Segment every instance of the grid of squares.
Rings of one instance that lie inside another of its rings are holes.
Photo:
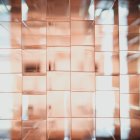
[[[1,0],[0,3],[0,91],[0,139],[23,140],[93,140],[112,139],[120,140],[131,139],[135,140],[140,139],[140,89],[140,83],[139,79],[140,69],[140,32],[139,4],[139,0],[60,0],[21,0],[15,0],[15,2],[11,0]]]

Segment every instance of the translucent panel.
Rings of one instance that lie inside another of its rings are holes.
[[[13,94],[9,93],[9,94],[7,93],[5,94],[0,94],[0,119],[11,119],[20,120],[21,116],[21,94],[17,93],[19,94]]]
[[[111,0],[113,1],[109,0],[97,0],[95,3],[95,23],[98,24],[118,24],[118,2],[114,0],[115,1]]]
[[[0,120],[0,138],[6,140],[20,140],[21,138],[21,121],[9,120]]]
[[[110,93],[112,94],[108,93],[110,94],[104,94],[100,93],[102,94],[96,94],[96,117],[119,117],[119,102],[120,104],[119,97],[119,93],[114,94]]]
[[[49,140],[71,140],[71,119],[69,118],[49,118],[47,121],[47,135],[48,133],[47,138]]]
[[[71,24],[71,44],[74,45],[94,45],[94,22],[92,21],[72,21]]]
[[[119,76],[96,76],[96,90],[119,90]]]
[[[72,117],[95,117],[95,97],[94,93],[84,92],[72,92],[71,97],[71,103]]]
[[[46,19],[46,0],[22,0],[22,20],[44,20]]]
[[[60,47],[48,47],[47,50],[47,70],[50,71],[70,71],[70,48]]]
[[[50,117],[70,117],[70,93],[66,91],[48,91],[47,94],[47,116]]]
[[[24,50],[23,53],[23,74],[26,75],[45,75],[46,71],[46,51],[44,50]]]
[[[119,40],[120,50],[124,50],[135,51],[140,50],[140,27],[136,25],[132,25],[134,26],[119,26]]]
[[[0,3],[0,21],[20,21],[21,19],[21,0],[15,0],[17,1],[13,0],[15,1],[11,0],[1,0]]]
[[[22,139],[25,140],[46,140],[46,122],[45,120],[39,121],[27,120],[29,121],[22,121]]]
[[[14,50],[1,50],[0,53],[0,73],[21,73],[22,71],[21,55],[21,50],[16,50],[16,49]]]
[[[95,73],[90,73],[76,72],[72,72],[71,75],[71,90],[74,91],[95,91]]]
[[[119,34],[118,30],[118,26],[116,25],[96,25],[95,28],[95,50],[98,51],[117,51],[119,50],[119,46],[118,42],[119,44],[118,34]]]
[[[71,19],[74,20],[93,20],[94,18],[94,1],[92,0],[85,0],[87,1],[83,0],[78,0],[74,1],[76,0],[71,0]]]
[[[51,22],[47,22],[47,45],[50,46],[69,46],[70,44],[70,23],[68,22],[59,22],[49,21]]]
[[[120,93],[139,93],[139,76],[137,75],[121,75],[120,78]]]
[[[90,140],[94,138],[95,134],[95,123],[93,118],[72,118],[72,140],[83,140],[81,139],[86,140]]]
[[[96,71],[96,75],[119,75],[119,68],[120,70],[119,65],[119,53],[113,52],[95,52],[95,59]]]
[[[25,49],[37,49],[46,48],[46,24],[45,22],[37,21],[28,21],[26,22],[22,22],[22,47]]]
[[[128,51],[130,52],[126,51],[122,51],[121,53],[120,51],[120,61],[121,59],[120,64],[120,73],[123,74],[136,74],[140,73],[140,52],[136,52],[132,51],[134,52],[130,51],[132,52]]]
[[[69,11],[70,9],[69,0],[62,0],[64,1],[56,0],[47,0],[47,16],[48,20],[60,20],[58,21],[63,20],[69,20],[70,13]]]
[[[22,92],[22,78],[20,74],[0,74],[0,92],[18,92],[18,93]]]
[[[94,56],[94,47],[92,46],[88,47],[90,46],[72,46],[71,49],[71,70],[74,71],[95,71]]]
[[[21,48],[21,24],[18,22],[0,22],[0,34],[1,32],[0,37],[0,49],[3,48],[8,49],[17,48]]]
[[[140,120],[140,119],[126,119],[122,118],[121,121],[121,139],[129,139],[138,140],[140,137],[140,132],[139,134],[140,130],[140,122],[139,124]]]
[[[48,72],[47,75],[47,90],[70,90],[70,72]]]
[[[46,117],[46,95],[23,95],[22,98],[22,120],[31,120],[40,119],[44,119],[45,121]]]
[[[98,140],[107,139],[112,140],[117,139],[115,140],[120,140],[120,123],[118,118],[96,118],[96,136],[97,140],[100,139]]]
[[[33,95],[38,94],[45,94],[46,92],[46,76],[23,76],[23,94],[35,94]]]

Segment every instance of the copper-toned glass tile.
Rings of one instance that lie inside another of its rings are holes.
[[[71,97],[71,103],[72,117],[95,117],[95,94],[91,92],[72,92]]]
[[[44,119],[45,121],[46,117],[46,95],[23,95],[22,98],[22,120],[33,120]]]
[[[46,5],[47,1],[45,0],[22,0],[22,20],[26,21],[27,20],[46,20]]]
[[[32,95],[41,94],[46,94],[46,76],[23,76],[23,94],[34,94]]]
[[[47,0],[47,17],[48,19],[46,20],[54,20],[52,21],[57,20],[61,21],[60,20],[64,21],[65,20],[69,20],[70,14],[70,7],[69,0],[61,0],[63,1],[57,0]]]
[[[119,46],[118,42],[119,44],[118,33],[119,35],[118,26],[116,25],[95,25],[95,50],[98,51],[117,51],[119,50]]]
[[[119,53],[113,52],[95,52],[95,59],[96,71],[96,75],[119,75]]]
[[[22,59],[23,57],[23,74],[26,75],[45,75],[46,71],[46,51],[44,50],[23,50]]]
[[[45,22],[37,21],[28,21],[26,22],[22,22],[22,48],[27,49],[37,49],[46,48],[46,24]]]
[[[0,53],[0,73],[21,73],[22,71],[22,67],[21,50],[15,49],[11,50],[10,49],[6,50],[1,50]]]
[[[109,90],[107,91],[112,90],[119,90],[119,76],[96,76],[96,90]]]
[[[92,140],[95,136],[95,122],[94,118],[72,118],[72,140]]]
[[[2,48],[6,49],[21,48],[21,24],[18,22],[0,22],[0,49]]]
[[[95,91],[95,73],[91,73],[77,72],[72,72],[71,75],[71,90],[74,91]]]
[[[0,139],[5,140],[21,140],[21,126],[22,122],[21,121],[9,120],[0,120]]]
[[[71,44],[74,45],[94,45],[94,22],[92,21],[72,21],[71,24]]]
[[[96,94],[96,117],[119,117],[119,110],[120,110],[119,105],[120,101],[119,103],[119,93],[115,93],[115,94],[110,93],[106,94],[107,93],[103,94],[105,93],[99,93],[101,94]]]
[[[87,73],[87,71],[91,72],[95,71],[94,56],[94,47],[92,46],[72,46],[71,51],[71,70],[74,71],[82,71],[82,72],[86,71]]]
[[[17,93],[18,94],[12,93],[14,94],[8,93],[4,93],[6,94],[0,94],[0,119],[9,119],[20,120],[21,118],[21,104],[22,106],[21,101],[21,94]]]
[[[71,119],[69,118],[48,118],[47,123],[47,139],[50,140],[71,140]]]
[[[70,71],[70,48],[60,47],[48,47],[47,50],[47,70],[50,71]]]
[[[139,93],[139,76],[137,75],[120,75],[120,93]]]
[[[120,123],[119,118],[96,118],[96,140],[107,140],[105,139],[110,140],[120,140]]]
[[[22,121],[22,140],[47,140],[46,137],[46,122],[45,120],[37,121],[30,120],[26,121]]]
[[[47,94],[47,116],[50,117],[70,117],[70,93],[67,91],[48,91]]]
[[[94,1],[92,0],[85,0],[87,1],[83,0],[78,0],[74,1],[76,0],[71,0],[71,19],[74,20],[93,20],[94,18]]]
[[[70,90],[70,72],[48,72],[47,75],[47,90]]]
[[[0,74],[0,92],[17,92],[18,93],[22,92],[22,79],[21,74]]]

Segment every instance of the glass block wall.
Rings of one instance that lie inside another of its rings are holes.
[[[140,140],[140,83],[139,79],[140,69],[140,0],[0,0],[0,140]]]

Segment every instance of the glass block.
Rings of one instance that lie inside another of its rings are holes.
[[[90,140],[94,138],[95,136],[95,122],[94,118],[72,118],[72,140]]]
[[[32,95],[41,94],[46,94],[46,76],[23,76],[23,94],[34,94]]]
[[[23,75],[30,75],[30,76],[34,75],[38,76],[45,75],[46,73],[46,51],[44,50],[24,50],[22,54],[23,58],[22,56],[23,60]]]
[[[47,75],[47,90],[51,90],[49,91],[54,90],[70,90],[70,72],[48,72]]]
[[[87,1],[83,0],[78,0],[74,1],[76,0],[71,0],[71,19],[74,20],[94,20],[94,1],[92,0],[85,0]]]
[[[46,48],[46,24],[45,22],[37,21],[26,21],[24,22],[23,20],[22,25],[22,48],[27,49],[39,49]]]
[[[47,23],[47,45],[50,46],[63,46],[67,47],[65,46],[70,46],[70,23],[68,22],[58,22],[50,21],[48,22]]]
[[[36,0],[38,1],[34,0],[22,0],[22,19],[23,21],[30,20],[46,20],[46,2],[47,4],[46,0]]]
[[[47,134],[48,134],[47,136],[47,140],[71,140],[71,119],[69,118],[48,118],[47,121]]]
[[[21,74],[0,74],[0,92],[17,92],[18,93],[22,92],[22,79]]]
[[[47,70],[50,71],[70,71],[70,48],[60,47],[48,47],[47,50]]]
[[[47,0],[47,17],[48,19],[46,20],[54,20],[52,21],[56,20],[63,21],[69,20],[70,14],[70,5],[69,0],[62,0],[64,1],[56,0]]]
[[[7,50],[3,49],[5,50],[2,49],[0,52],[0,73],[22,73],[22,66],[21,59],[22,61],[21,56],[21,50],[16,49],[10,50],[9,49]]]
[[[17,93],[19,94],[15,94],[8,93],[4,94],[0,94],[0,119],[9,119],[20,120],[21,118],[21,94]]]
[[[115,90],[119,90],[119,76],[96,76],[96,90],[108,90],[106,91]]]
[[[44,119],[45,121],[46,117],[46,95],[23,95],[22,98],[22,120],[40,120],[38,119],[42,120],[41,119],[43,120]]]
[[[20,21],[21,19],[21,0],[15,0],[17,1],[13,0],[15,1],[11,0],[1,0],[0,3],[0,21]]]
[[[98,0],[96,1],[95,2],[95,24],[118,24],[118,2],[114,0],[115,1],[111,0],[113,1],[109,0],[102,0],[104,1],[100,0],[100,1]]]
[[[121,117],[126,118],[140,118],[140,106],[139,102],[140,102],[139,94],[138,93],[136,94],[121,94],[120,97],[120,113]]]
[[[45,120],[40,120],[42,121],[36,120],[38,121],[31,120],[27,120],[29,121],[22,121],[22,139],[25,140],[46,140],[46,124],[47,124]]]
[[[119,26],[119,40],[120,50],[129,51],[136,51],[140,50],[140,27],[138,25],[134,25],[132,26]]]
[[[119,109],[120,111],[119,102],[120,104],[119,97],[119,91],[118,93],[112,94],[113,93],[103,94],[105,93],[97,94],[96,92],[96,117],[119,117],[119,112],[120,114]]]
[[[71,24],[71,44],[74,45],[94,45],[94,22],[92,21],[72,21]]]
[[[140,73],[140,52],[136,51],[138,52],[134,51],[121,51],[120,54],[120,61],[121,59],[120,64],[120,74],[136,74]]]
[[[71,90],[74,91],[95,91],[95,73],[90,73],[86,72],[88,73],[80,72],[72,72],[71,75]]]
[[[21,121],[11,120],[0,120],[0,136],[1,140],[21,140],[21,126],[22,122]]]
[[[1,31],[0,38],[0,50],[1,48],[5,49],[8,49],[21,48],[21,23],[17,22],[0,22],[0,33]]]
[[[120,93],[139,93],[139,76],[137,75],[120,75]]]
[[[119,49],[119,40],[118,35],[119,37],[119,31],[117,30],[119,30],[117,25],[95,25],[95,50],[98,51],[118,51]]]
[[[47,94],[47,116],[50,117],[70,117],[70,93],[67,91],[48,91]]]
[[[130,25],[137,23],[135,24],[140,24],[139,15],[140,11],[139,6],[139,0],[131,0],[133,1],[127,0],[120,0],[119,3],[118,14],[119,12],[119,25],[128,25],[132,24]]]
[[[139,140],[140,136],[140,132],[139,134],[140,130],[140,122],[139,124],[140,120],[140,119],[127,119],[121,118],[121,139],[126,139],[135,140]]]
[[[120,123],[119,118],[96,118],[96,139],[99,140],[107,139],[110,140],[117,139],[115,140],[120,140]]]
[[[91,72],[95,71],[94,56],[94,47],[92,46],[72,46],[71,49],[71,70],[74,71],[78,71],[76,72],[80,71],[85,72],[83,71],[88,72],[86,71]]]
[[[119,68],[120,70],[119,65],[120,61],[119,60],[119,53],[113,52],[95,52],[95,59],[96,71],[96,75],[119,75]]]
[[[71,97],[71,103],[72,117],[95,117],[95,97],[94,93],[88,92],[72,92]]]

